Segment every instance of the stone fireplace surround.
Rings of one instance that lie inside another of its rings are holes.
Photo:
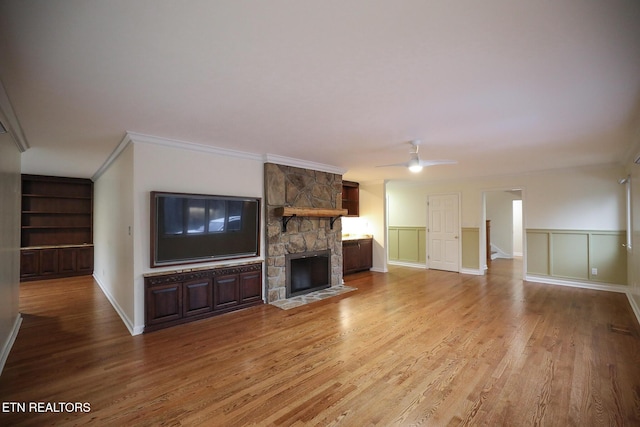
[[[342,284],[342,259],[341,220],[336,220],[331,230],[330,218],[296,217],[287,223],[287,232],[282,231],[282,217],[275,215],[273,210],[283,206],[332,209],[341,208],[342,175],[271,163],[265,163],[264,168],[265,175],[266,251],[265,258],[267,290],[267,302],[270,303],[286,299],[286,255],[325,250],[331,250],[331,288]]]

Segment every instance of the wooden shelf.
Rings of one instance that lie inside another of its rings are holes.
[[[58,199],[73,199],[88,200],[92,200],[92,197],[78,196],[57,195],[49,194],[22,194],[23,197],[32,198],[37,198]]]
[[[36,246],[24,247],[20,249],[23,250],[28,250],[49,249],[55,249],[74,248],[78,248],[93,247],[93,244],[85,244],[79,245],[75,244],[73,245],[54,245]]]
[[[78,226],[74,225],[43,225],[41,226],[22,226],[23,231],[24,230],[33,229],[52,229],[56,230],[61,229],[91,229],[91,225],[82,225]]]
[[[291,218],[296,217],[311,217],[330,218],[330,226],[333,230],[333,224],[338,218],[347,214],[348,213],[347,209],[312,208],[294,207],[279,207],[274,210],[275,216],[282,216],[282,231],[286,232],[287,225]]]
[[[359,217],[359,183],[355,182],[347,181],[343,181],[342,192],[342,207],[348,210],[348,213],[344,216],[355,217]]]
[[[331,217],[342,216],[347,214],[347,209],[336,209],[314,208],[286,207],[279,207],[274,211],[277,216],[294,216],[317,217]]]
[[[91,212],[56,212],[50,211],[52,212],[44,211],[22,211],[23,214],[34,215],[91,215]]]
[[[93,232],[93,183],[88,179],[56,177],[22,174],[21,242],[21,280],[35,280],[84,274],[91,274],[93,270]]]

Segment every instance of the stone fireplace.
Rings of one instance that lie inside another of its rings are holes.
[[[302,258],[303,254],[326,253],[329,261],[328,271],[329,280],[325,287],[341,285],[342,281],[342,257],[341,224],[340,218],[332,222],[329,218],[321,218],[300,216],[291,218],[284,232],[282,217],[275,214],[275,210],[284,206],[288,207],[333,209],[341,208],[342,175],[271,163],[265,163],[265,181],[266,243],[265,258],[267,290],[267,303],[287,299],[292,293],[287,291],[287,281],[291,279],[286,268],[292,259]],[[318,280],[318,272],[314,272],[314,280]]]

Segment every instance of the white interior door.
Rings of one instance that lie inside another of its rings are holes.
[[[459,272],[459,264],[460,242],[459,235],[460,231],[459,226],[459,198],[457,194],[451,195],[442,195],[428,196],[428,257],[427,262],[428,268],[442,270]]]

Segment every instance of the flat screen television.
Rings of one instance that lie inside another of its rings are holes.
[[[226,196],[173,193],[153,191],[150,193],[151,209],[151,267],[182,264],[258,256],[260,245],[260,206],[261,200],[257,198]]]

